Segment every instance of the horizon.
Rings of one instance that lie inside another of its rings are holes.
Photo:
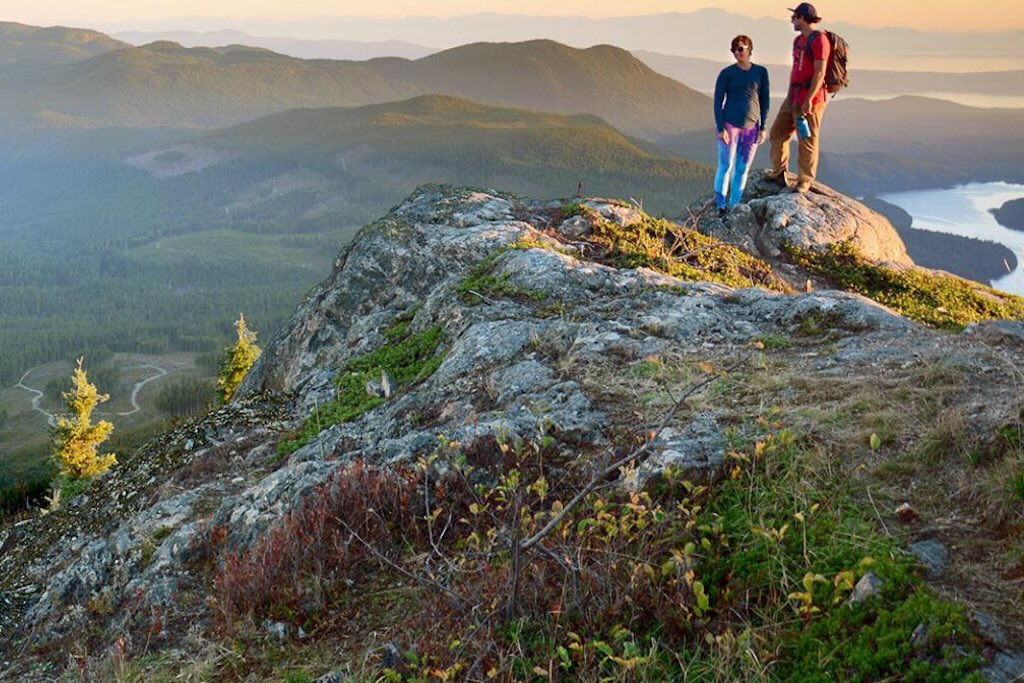
[[[284,12],[277,4],[222,0],[217,6],[223,10],[212,15],[208,3],[197,0],[180,0],[172,4],[172,11],[163,13],[140,11],[138,5],[121,0],[98,0],[83,7],[81,0],[56,0],[43,7],[33,4],[12,4],[2,8],[3,20],[38,26],[60,26],[108,31],[141,30],[148,24],[165,30],[179,23],[267,21],[301,22],[320,19],[401,20],[440,20],[481,15],[528,17],[608,19],[669,14],[686,15],[705,10],[715,10],[756,19],[787,19],[789,1],[780,0],[778,12],[766,12],[763,0],[735,0],[726,6],[711,6],[701,3],[660,0],[635,0],[628,13],[620,10],[622,2],[570,0],[554,4],[540,0],[493,0],[484,6],[465,0],[439,0],[424,11],[419,0],[392,0],[383,12],[380,5],[357,0],[342,13],[334,12],[329,0],[297,0]],[[851,24],[872,28],[895,28],[948,33],[993,33],[1024,28],[1024,8],[1015,0],[990,0],[984,18],[973,8],[960,5],[936,12],[934,6],[921,0],[911,0],[897,5],[886,0],[832,0],[815,4],[825,22]],[[998,25],[986,17],[1000,16]]]

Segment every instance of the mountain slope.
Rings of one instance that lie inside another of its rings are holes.
[[[213,49],[207,48],[186,49],[175,43],[164,42],[106,53],[91,59],[46,70],[10,84],[22,93],[21,97],[6,99],[4,108],[25,119],[47,110],[97,125],[204,127],[222,126],[298,106],[359,105],[411,96],[421,91],[412,86],[391,83],[360,62],[305,61],[254,48]]]
[[[377,67],[380,72],[418,84],[427,91],[454,95],[490,104],[523,107],[556,112],[597,114],[624,132],[647,138],[658,137],[669,131],[680,132],[700,127],[707,118],[710,107],[709,98],[673,80],[655,72],[624,50],[610,45],[602,45],[580,50],[549,40],[534,40],[521,43],[477,43],[454,48],[411,62],[380,60]]]
[[[0,678],[28,683],[78,678],[168,680],[492,680],[549,679],[556,666],[566,680],[706,680],[899,680],[906,670],[925,680],[968,681],[1009,680],[1024,671],[1024,609],[1018,600],[1019,546],[1021,460],[1020,377],[1006,369],[1024,365],[1019,322],[982,323],[963,333],[930,330],[860,296],[840,291],[767,291],[772,268],[728,245],[611,200],[587,199],[566,208],[498,192],[426,185],[358,233],[265,349],[231,403],[119,455],[119,464],[84,492],[14,524],[0,523]],[[829,197],[775,195],[807,222],[837,207]],[[899,285],[909,272],[887,271],[869,283]],[[839,271],[858,274],[864,265],[846,260]],[[1024,299],[1003,312],[1019,319]]]
[[[321,255],[346,243],[359,225],[381,214],[421,183],[440,182],[507,187],[547,197],[570,197],[580,189],[589,194],[632,197],[653,212],[676,213],[712,185],[710,167],[652,153],[593,116],[569,116],[495,108],[440,96],[426,96],[408,101],[351,109],[298,110],[279,114],[223,131],[195,132],[150,129],[46,130],[2,142],[7,153],[0,158],[0,287],[4,287],[0,317],[0,379],[14,381],[32,365],[66,356],[86,342],[99,344],[114,328],[118,350],[140,350],[155,342],[174,345],[181,336],[201,336],[241,310],[264,326],[289,314],[288,300],[315,283],[316,272],[299,268],[303,250]],[[244,253],[265,248],[270,264],[255,272]]]
[[[309,221],[344,210],[363,216],[381,211],[420,183],[437,182],[509,187],[513,191],[570,196],[581,182],[588,193],[609,194],[617,191],[644,201],[653,211],[674,211],[685,196],[696,196],[710,184],[710,169],[704,165],[651,153],[601,120],[589,115],[569,116],[493,107],[451,97],[431,95],[404,101],[349,109],[335,108],[288,111],[194,139],[182,153],[194,156],[204,149],[211,158],[224,160],[199,171],[200,182],[217,184],[222,176],[261,177],[260,187],[273,183],[275,177],[295,178],[296,171],[305,174],[305,184],[276,183],[276,191],[267,196],[243,184],[230,190],[226,185],[221,200],[241,202],[248,212],[283,200],[285,194],[306,198],[280,220]],[[162,165],[158,149],[156,154],[134,163],[155,176],[177,176],[169,182],[197,182]],[[181,156],[170,154],[171,165],[181,162]]]
[[[654,72],[626,52],[607,46],[578,50],[545,40],[526,43],[468,45],[414,61],[392,58],[359,62],[297,59],[256,48],[184,48],[174,43],[162,42],[103,54],[85,61],[0,79],[0,112],[11,121],[114,126],[223,126],[291,108],[306,106],[355,106],[397,100],[421,94],[439,93],[474,99],[485,103],[558,112],[597,114],[627,133],[651,139],[698,128],[706,117],[709,98]]]

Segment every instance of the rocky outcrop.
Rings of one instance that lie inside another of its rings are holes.
[[[902,240],[887,218],[857,201],[818,182],[813,184],[810,192],[801,194],[788,192],[759,173],[752,176],[744,194],[744,202],[738,205],[725,217],[719,217],[713,209],[713,198],[705,197],[689,207],[697,229],[727,242],[742,245],[746,251],[767,259],[778,260],[785,245],[808,250],[822,250],[837,242],[852,241],[866,259],[898,268],[913,266]]]
[[[467,444],[504,439],[548,437],[569,459],[597,459],[656,430],[679,388],[694,378],[651,379],[668,358],[680,368],[725,364],[754,367],[766,345],[778,350],[777,360],[809,388],[854,375],[891,377],[944,363],[984,376],[986,394],[964,401],[977,425],[990,428],[1005,421],[1012,402],[993,399],[1017,391],[1012,379],[1000,371],[1008,357],[1024,364],[1024,351],[1012,344],[995,360],[977,327],[972,334],[953,335],[931,332],[860,296],[837,291],[794,294],[681,279],[651,268],[616,266],[588,238],[603,220],[627,228],[647,217],[622,203],[596,199],[583,202],[588,210],[572,212],[561,202],[534,202],[491,191],[424,186],[380,220],[365,227],[337,259],[333,273],[306,298],[239,388],[237,402],[123,457],[122,464],[65,509],[0,532],[0,642],[34,645],[59,642],[84,624],[99,621],[110,632],[130,628],[134,620],[185,618],[198,630],[211,627],[202,601],[204,550],[212,533],[232,552],[245,548],[345,464],[357,458],[383,463],[408,463],[437,452],[439,441]],[[655,436],[651,456],[625,483],[641,487],[668,466],[704,481],[715,477],[727,459],[724,431],[753,412],[765,396],[724,386],[698,406],[684,405]],[[867,213],[841,219],[852,200],[821,192],[809,195],[752,199],[749,212],[762,216],[746,235],[759,253],[792,238],[811,249],[823,242],[808,228],[820,219],[833,240],[852,235],[881,260],[908,263],[902,250]],[[368,371],[359,363],[382,349],[398,349],[419,339],[416,373]],[[345,419],[320,421],[353,376],[373,389]],[[797,401],[797,387],[777,387],[779,401]],[[809,346],[793,345],[802,336],[814,336]],[[735,217],[710,232],[730,229]]]

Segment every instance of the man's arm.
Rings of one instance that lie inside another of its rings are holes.
[[[814,63],[814,74],[812,78],[807,97],[804,102],[801,109],[803,114],[807,114],[811,109],[811,103],[819,90],[823,87],[826,67],[826,60],[816,60]]]
[[[824,32],[816,32],[810,38],[811,42],[811,52],[813,56],[814,73],[808,91],[807,96],[801,108],[801,114],[807,114],[811,109],[811,104],[819,90],[824,86],[825,71],[831,51],[831,46]]]

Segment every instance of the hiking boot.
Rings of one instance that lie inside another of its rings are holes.
[[[808,193],[811,188],[811,184],[808,182],[804,183],[798,183],[789,190],[793,193],[802,194]]]
[[[720,218],[723,218],[728,215],[729,211],[729,209],[725,207],[722,207],[717,209],[717,213]]]
[[[768,172],[765,172],[763,176],[764,181],[782,187],[788,186],[785,172],[777,174]]]

